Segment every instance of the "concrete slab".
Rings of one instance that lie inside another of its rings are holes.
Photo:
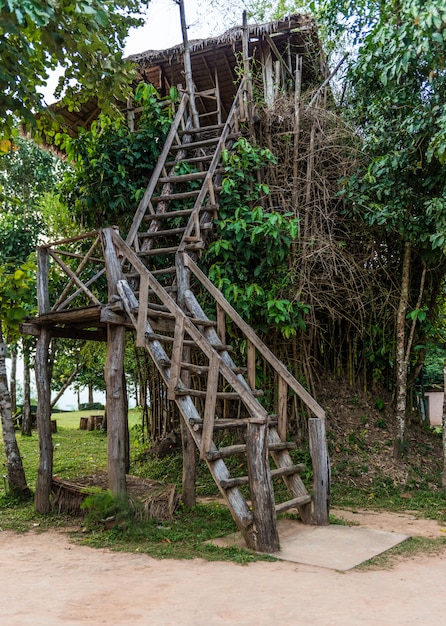
[[[271,555],[276,558],[303,564],[317,566],[342,571],[348,570],[384,552],[410,538],[409,535],[350,526],[331,525],[327,526],[308,526],[294,520],[282,519],[278,523],[278,527],[281,550]],[[246,547],[240,533],[233,534],[213,541],[214,545],[221,546],[236,545],[240,547]]]

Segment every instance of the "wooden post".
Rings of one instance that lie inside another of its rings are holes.
[[[194,128],[199,128],[199,118],[195,100],[195,87],[193,81],[190,53],[187,31],[184,4],[184,0],[177,0],[177,4],[179,5],[180,13],[180,17],[182,33],[184,49],[184,62],[185,70],[186,88],[189,96],[189,100],[192,113]]]
[[[267,434],[268,428],[266,422],[253,420],[247,426],[247,459],[250,491],[254,524],[255,545],[250,547],[258,551],[269,553],[276,552],[279,548],[279,540],[275,508],[274,493],[268,458]]]
[[[287,400],[288,386],[285,380],[279,375],[278,378],[278,392],[277,404],[278,426],[278,433],[282,441],[286,441],[287,431]]]
[[[183,460],[182,471],[182,500],[185,506],[190,508],[196,505],[196,470],[195,441],[188,427],[184,422],[184,416],[180,417],[182,444],[182,456]],[[178,304],[183,310],[187,310],[184,299],[186,291],[190,288],[190,272],[184,267],[184,253],[179,253],[176,255],[177,283],[178,288],[177,295]],[[190,362],[191,354],[190,347],[183,346],[183,357],[186,362]],[[190,374],[188,370],[182,371],[182,379],[187,388],[190,383]],[[184,333],[184,322],[182,322],[183,330]]]
[[[123,367],[125,344],[125,327],[108,324],[107,358],[105,369],[106,393],[106,406],[108,421],[108,482],[109,488],[113,495],[122,496],[126,494],[126,441],[127,435],[126,426],[127,416],[126,412],[125,391],[123,384],[124,371]]]
[[[330,463],[326,439],[326,435],[325,420],[320,418],[309,418],[309,437],[314,477],[314,490],[313,499],[314,505],[313,520],[316,525],[329,525],[330,490]]]
[[[126,464],[128,453],[127,439],[128,435],[128,425],[127,402],[124,371],[125,334],[126,330],[124,325],[107,324],[107,356],[105,369],[108,446],[108,482],[109,488],[113,495],[122,496],[126,494]],[[112,237],[112,229],[108,228],[102,231],[102,239],[107,278],[109,299],[117,295],[117,284],[123,277],[121,266],[114,247]]]
[[[47,513],[51,511],[50,498],[52,481],[53,461],[53,450],[51,428],[51,402],[50,379],[50,370],[48,360],[48,353],[51,336],[50,331],[43,326],[37,344],[35,362],[36,385],[38,398],[37,423],[38,429],[40,455],[35,495],[35,510],[39,513]]]

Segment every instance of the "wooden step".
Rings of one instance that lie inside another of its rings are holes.
[[[193,208],[189,209],[177,210],[172,210],[164,213],[154,214],[148,214],[144,216],[143,221],[161,221],[166,219],[182,217],[189,217],[194,210]],[[212,212],[218,209],[218,205],[208,204],[204,205],[198,209],[200,213],[203,212]]]
[[[196,197],[200,193],[201,189],[199,187],[198,189],[190,191],[179,193],[168,194],[159,196],[152,196],[151,201],[156,203],[165,201],[182,200]]]
[[[171,151],[185,150],[189,151],[204,147],[212,146],[218,143],[220,139],[220,135],[212,138],[201,140],[185,144],[176,144],[171,146]],[[238,137],[238,134],[229,134],[225,141],[230,140]]]
[[[285,512],[290,509],[294,508],[311,503],[312,499],[308,493],[307,495],[300,496],[285,502],[281,503],[275,505],[275,509],[277,514]]]
[[[158,179],[158,183],[166,184],[171,183],[179,184],[180,183],[199,180],[205,178],[207,174],[207,169],[202,171],[189,173],[190,174],[179,175],[175,175],[164,177]],[[222,173],[225,171],[224,168],[217,168],[214,173],[214,175]]]
[[[173,167],[179,164],[179,163],[198,164],[212,161],[214,155],[210,154],[211,155],[204,155],[192,157],[187,157],[182,159],[178,161],[167,161],[165,164],[166,167]]]
[[[138,251],[137,254],[139,258],[143,258],[152,256],[172,254],[176,254],[178,248],[178,244],[177,246],[162,248],[152,248],[148,250]]]
[[[246,444],[237,444],[239,445],[229,446],[214,451],[210,451],[206,453],[206,458],[211,461],[219,459],[223,459],[234,455],[241,454],[246,452]],[[293,442],[283,442],[279,444],[270,444],[268,447],[269,451],[275,451],[295,449],[297,445]],[[219,430],[215,426],[221,420],[214,421],[214,430]],[[240,422],[241,420],[237,420]]]
[[[186,226],[182,227],[174,228],[167,230],[161,230],[150,232],[139,232],[137,235],[140,240],[145,239],[163,237],[176,235],[181,234],[186,230]]]
[[[196,134],[216,131],[224,129],[225,124],[221,123],[223,124],[218,124],[206,126],[184,130],[179,130],[178,132],[179,136]],[[194,95],[198,96],[201,94],[197,93]],[[215,113],[217,112],[212,112]]]
[[[189,371],[194,374],[199,375],[206,375],[209,371],[209,366],[199,365],[187,362],[181,362],[181,368]],[[243,374],[247,372],[247,368],[239,367],[234,367],[230,369],[237,374]],[[171,359],[164,359],[160,361],[161,365],[165,367],[171,367]],[[199,320],[194,318],[189,318],[197,325],[202,325],[203,320]],[[208,323],[213,323],[210,319]]]

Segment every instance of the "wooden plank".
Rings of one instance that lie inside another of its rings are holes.
[[[140,276],[139,295],[139,305],[136,332],[137,330],[136,343],[136,347],[145,347],[145,333],[147,321],[148,299],[149,283],[147,273]]]
[[[282,503],[276,504],[275,507],[276,514],[284,513],[292,508],[298,508],[299,510],[303,506],[311,504],[312,499],[310,495],[307,494]]]
[[[96,304],[100,304],[100,301],[76,275],[52,250],[49,250],[49,253],[56,262],[63,270],[76,284],[79,288],[92,302]]]
[[[270,553],[279,550],[279,539],[275,509],[273,484],[269,466],[267,440],[268,429],[266,424],[259,424],[250,422],[247,427],[247,436],[246,440],[247,450],[247,459],[250,495],[253,513],[255,533],[255,546],[250,546],[259,551]]]
[[[181,364],[183,352],[184,332],[184,317],[178,317],[175,324],[171,362],[170,375],[170,379],[168,387],[168,400],[175,400],[176,394],[176,389],[180,383]]]
[[[325,418],[325,412],[316,401],[302,386],[287,369],[285,366],[259,338],[252,329],[226,300],[223,295],[212,283],[198,267],[191,258],[185,254],[184,263],[194,274],[227,314],[254,345],[262,355],[286,381],[290,388],[294,390],[316,416],[321,418]]]
[[[314,500],[313,520],[316,525],[329,525],[330,494],[330,462],[326,440],[325,421],[317,418],[309,418],[309,438],[314,478],[313,482]]]
[[[37,261],[38,265],[37,280],[37,292],[38,310],[39,314],[47,313],[50,309],[49,298],[49,258],[48,251],[44,246],[37,249]]]
[[[279,436],[282,441],[286,441],[287,431],[287,402],[288,386],[285,380],[279,375],[278,378],[278,399],[277,413],[278,419],[278,432]]]
[[[251,390],[255,390],[256,374],[256,350],[255,346],[252,342],[248,340],[247,357],[247,364],[248,370],[247,374],[248,384],[250,386]]]
[[[75,273],[79,276],[90,259],[94,260],[91,258],[94,251],[100,242],[100,238],[101,237],[97,236],[90,249],[84,257],[77,269]],[[70,279],[68,283],[56,302],[53,309],[57,309],[59,305],[63,302],[66,296],[73,285],[73,279]],[[105,261],[101,260],[101,264]]]
[[[133,221],[126,239],[127,245],[132,245],[138,233],[139,227],[149,205],[150,200],[162,171],[182,118],[186,109],[186,106],[189,98],[187,94],[183,94],[177,113],[170,129],[163,148],[151,177],[149,183],[136,211]]]
[[[216,401],[217,399],[218,380],[219,376],[219,359],[218,355],[214,353],[211,357],[209,364],[209,372],[207,380],[207,392],[203,420],[202,439],[200,453],[200,458],[202,459],[206,458],[206,454],[210,451],[213,438]]]
[[[217,315],[217,332],[220,339],[223,344],[226,343],[226,315],[224,309],[217,303],[216,313]]]

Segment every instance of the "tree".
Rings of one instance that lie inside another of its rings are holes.
[[[16,269],[12,266],[3,266],[0,276],[0,406],[3,439],[6,457],[9,488],[11,494],[22,497],[30,496],[30,492],[27,484],[24,470],[14,431],[11,402],[6,371],[6,365],[7,341],[14,341],[17,337],[19,324],[25,316],[29,315],[32,305],[35,299],[33,286],[35,281],[35,266],[29,262]]]
[[[105,3],[98,0],[27,0],[27,2],[0,0],[0,52],[2,60],[2,71],[0,75],[0,107],[3,113],[0,122],[0,134],[7,138],[13,133],[16,118],[23,119],[33,128],[38,124],[34,114],[44,109],[43,97],[38,88],[46,84],[49,71],[59,67],[63,72],[53,96],[69,106],[75,107],[91,98],[96,98],[99,107],[110,110],[113,105],[114,98],[125,97],[129,92],[129,86],[134,76],[133,65],[123,61],[122,53],[125,39],[130,28],[143,24],[138,12],[143,4],[140,0],[109,0]],[[40,118],[39,124],[50,130],[47,118]]]
[[[406,426],[406,405],[408,373],[416,327],[435,314],[435,295],[439,290],[445,270],[446,232],[446,116],[444,112],[446,41],[443,36],[446,17],[446,7],[432,0],[367,0],[339,2],[335,0],[326,0],[320,7],[321,18],[332,32],[349,33],[350,40],[356,47],[357,54],[348,71],[347,113],[355,123],[362,138],[367,163],[343,184],[346,209],[353,218],[383,226],[393,239],[392,254],[400,258],[400,293],[395,325],[395,372],[397,424],[396,453],[403,448]]]

